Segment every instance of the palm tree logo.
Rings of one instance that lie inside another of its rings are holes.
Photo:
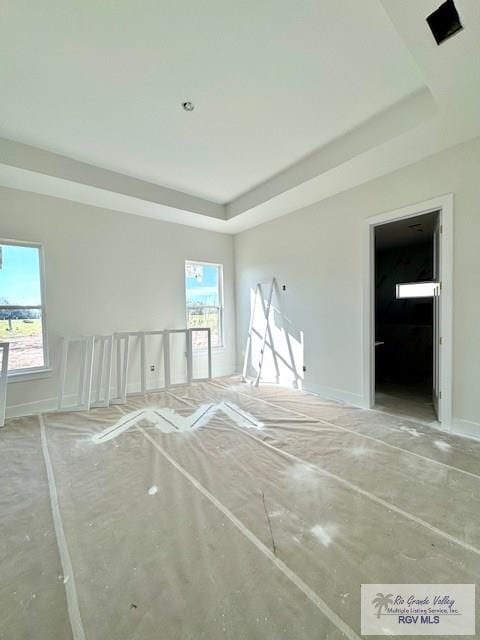
[[[382,608],[386,610],[388,606],[393,604],[393,594],[389,594],[385,595],[382,593],[377,593],[376,597],[373,599],[372,603],[377,609],[377,618],[380,618]]]

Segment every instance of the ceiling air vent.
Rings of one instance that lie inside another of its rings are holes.
[[[457,10],[454,4],[453,0],[446,0],[442,5],[426,18],[427,22],[438,45],[439,45],[454,34],[463,29]]]

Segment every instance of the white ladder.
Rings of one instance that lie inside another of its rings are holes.
[[[244,382],[248,380],[247,376],[249,359],[250,359],[252,344],[252,337],[253,333],[258,333],[254,328],[254,321],[258,298],[262,306],[262,310],[265,323],[263,333],[261,334],[262,342],[257,372],[253,385],[257,387],[260,381],[264,358],[265,349],[268,337],[272,349],[272,354],[276,371],[276,381],[278,384],[280,373],[276,353],[273,347],[273,339],[271,331],[269,318],[272,305],[272,299],[274,291],[276,287],[276,280],[274,276],[271,281],[257,283],[255,290],[255,294],[251,312],[242,375],[242,379]],[[266,307],[262,286],[268,283],[269,287]]]

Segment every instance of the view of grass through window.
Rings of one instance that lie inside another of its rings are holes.
[[[0,245],[0,342],[10,342],[9,371],[15,371],[24,369],[39,368],[44,366],[44,354],[40,268],[40,251],[38,247],[4,243]]]
[[[212,347],[223,346],[222,313],[222,279],[221,266],[202,263],[186,262],[185,270],[186,286],[187,328],[204,327],[210,327],[211,333]],[[206,332],[193,332],[193,347],[199,349],[207,347],[207,337]]]

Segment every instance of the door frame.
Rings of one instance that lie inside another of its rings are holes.
[[[452,372],[453,356],[453,229],[454,195],[450,193],[418,203],[370,217],[365,220],[364,237],[363,302],[363,405],[367,408],[373,408],[375,401],[375,281],[374,276],[375,252],[374,235],[375,227],[386,223],[409,218],[438,211],[441,225],[440,250],[440,276],[441,286],[440,321],[439,329],[442,342],[439,348],[440,384],[441,398],[439,408],[439,421],[443,428],[451,430],[452,426],[453,380]]]

